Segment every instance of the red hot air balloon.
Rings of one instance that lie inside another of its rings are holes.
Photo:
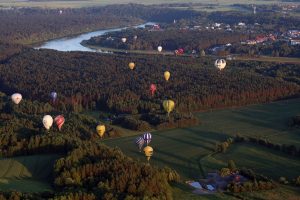
[[[60,131],[63,124],[64,124],[65,120],[65,118],[61,115],[57,115],[59,116],[56,116],[54,120],[59,130]]]
[[[183,54],[184,52],[185,51],[181,48],[179,49],[178,50],[179,54]]]
[[[150,91],[152,96],[154,96],[154,94],[156,90],[157,89],[155,84],[151,84],[150,87]]]

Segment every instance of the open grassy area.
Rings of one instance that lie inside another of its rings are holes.
[[[256,171],[274,179],[274,180],[278,180],[280,176],[284,176],[290,180],[300,175],[299,168],[300,170],[300,159],[294,156],[289,156],[283,153],[273,150],[261,146],[243,143],[238,143],[232,145],[227,152],[206,157],[205,159],[201,160],[201,162],[206,171],[213,169],[219,169],[223,167],[227,167],[228,160],[233,159],[238,167],[242,166],[245,167],[250,168]]]
[[[300,133],[299,129],[288,127],[288,120],[293,116],[300,112],[300,99],[292,99],[294,100],[281,101],[268,104],[254,105],[241,108],[228,109],[199,113],[197,115],[200,119],[202,123],[201,125],[194,127],[175,129],[153,132],[153,137],[151,145],[154,149],[154,155],[150,162],[154,165],[164,166],[166,165],[176,169],[184,179],[195,179],[201,177],[199,169],[200,160],[207,155],[213,152],[215,147],[215,143],[223,141],[230,136],[234,136],[237,133],[248,136],[259,136],[267,138],[274,143],[289,144],[293,144],[300,147]],[[143,153],[138,152],[137,148],[134,144],[134,139],[136,135],[113,139],[108,139],[103,142],[110,146],[118,146],[128,155],[138,159],[144,162],[145,160]],[[275,160],[282,159],[276,166],[283,165],[289,162],[294,163],[294,167],[300,164],[299,160],[290,159],[284,155],[278,152],[271,152],[267,149],[253,147],[253,154],[258,155],[257,160],[252,161],[252,167],[257,162],[261,162],[262,158],[275,154],[271,159]],[[242,154],[231,158],[238,163],[243,163]],[[272,165],[265,164],[260,168],[262,172],[267,171]],[[278,176],[285,176],[286,171],[275,168],[278,172]]]
[[[53,169],[54,161],[61,156],[55,155],[36,155],[34,156],[24,156],[9,158],[0,158],[0,190],[2,191],[15,190],[23,192],[33,192],[50,191],[52,190],[51,183],[51,176]]]
[[[254,105],[241,108],[236,108],[210,111],[197,114],[203,124],[193,127],[176,129],[153,132],[152,141],[150,145],[154,150],[154,154],[150,161],[151,165],[168,166],[178,171],[183,180],[197,180],[203,173],[200,169],[201,164],[205,173],[226,166],[229,159],[233,159],[236,163],[238,167],[249,167],[276,180],[281,176],[292,178],[299,176],[300,162],[299,158],[291,157],[283,153],[260,146],[244,143],[232,145],[225,154],[217,154],[213,156],[209,156],[214,150],[216,142],[223,141],[230,136],[234,136],[238,132],[243,135],[250,136],[263,136],[276,143],[293,144],[300,148],[300,130],[295,128],[288,128],[288,120],[293,116],[300,113],[300,99],[293,99],[268,104]],[[292,187],[281,186],[275,191],[256,192],[241,195],[247,199],[297,199],[300,194],[298,190]],[[108,139],[103,142],[112,147],[117,146],[128,155],[143,162],[147,162],[143,153],[139,152],[134,143],[135,135],[112,139]],[[219,193],[212,195],[208,195],[200,196],[193,194],[191,188],[182,184],[173,186],[174,199],[239,199],[234,197]]]
[[[72,0],[52,0],[47,1],[43,0],[39,1],[21,0],[0,0],[0,6],[9,7],[9,6],[20,7],[31,7],[54,8],[74,8],[87,7],[100,6],[114,4],[119,4],[136,3],[149,5],[153,4],[172,3],[185,3],[188,1],[180,0],[150,0],[152,1],[144,0]],[[217,8],[222,9],[222,5],[241,4],[272,4],[280,2],[281,3],[285,3],[277,0],[260,0],[262,1],[256,0],[251,1],[245,0],[190,0],[187,2],[195,3],[214,4],[218,4]],[[199,7],[195,9],[199,9]]]

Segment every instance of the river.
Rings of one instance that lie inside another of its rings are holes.
[[[120,31],[128,28],[130,27],[124,27],[122,28],[108,29],[104,30],[100,30],[82,34],[72,37],[66,37],[58,39],[51,40],[44,43],[40,46],[35,48],[38,49],[51,49],[61,51],[81,51],[96,52],[97,50],[86,47],[81,45],[82,40],[87,40],[91,38],[92,37],[103,35],[110,32]],[[136,28],[143,28],[147,25],[152,25],[156,23],[148,22],[140,25],[134,26],[132,27]]]

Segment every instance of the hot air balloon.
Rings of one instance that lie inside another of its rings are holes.
[[[126,39],[125,37],[121,39],[124,44],[127,40],[127,37]]]
[[[43,118],[42,122],[43,122],[44,127],[48,130],[50,129],[53,123],[53,118],[49,115],[45,115]]]
[[[12,101],[16,104],[19,104],[22,99],[22,95],[20,93],[16,93],[11,96]]]
[[[174,110],[175,105],[174,101],[170,100],[164,100],[163,103],[163,107],[164,109],[168,114],[169,117],[169,113],[172,112],[173,108]]]
[[[156,90],[157,89],[155,84],[151,84],[150,87],[150,91],[152,96],[154,96],[154,94]]]
[[[57,98],[57,93],[55,92],[51,92],[50,95],[53,101],[54,102]]]
[[[166,81],[168,81],[170,77],[170,72],[169,71],[165,71],[164,73],[164,77]]]
[[[158,46],[157,50],[159,51],[157,52],[161,52],[162,50],[162,46]]]
[[[145,154],[145,156],[147,157],[148,163],[150,159],[153,154],[153,148],[149,146],[146,146],[143,150]]]
[[[62,14],[64,12],[61,10],[60,9],[59,14]]]
[[[215,67],[219,69],[219,70],[223,70],[224,69],[226,65],[226,61],[223,59],[217,59],[215,62]]]
[[[103,125],[98,125],[96,128],[98,135],[102,138],[105,132],[105,126]]]
[[[128,65],[131,70],[133,70],[135,67],[135,63],[134,62],[130,62]]]
[[[137,40],[138,36],[136,34],[134,37],[134,40]]]
[[[65,123],[65,118],[61,115],[59,115],[55,117],[54,120],[60,132],[62,125],[63,127],[64,121]]]
[[[151,133],[147,132],[143,134],[143,138],[147,146],[151,141],[152,137]]]
[[[140,151],[141,151],[143,146],[145,142],[143,138],[144,137],[137,137],[135,140],[135,144],[138,146],[139,150]]]

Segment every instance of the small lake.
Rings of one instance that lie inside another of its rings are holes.
[[[38,49],[51,49],[61,51],[81,51],[96,52],[96,50],[81,45],[82,40],[87,40],[91,38],[92,37],[103,35],[110,32],[120,31],[131,27],[124,27],[122,28],[108,29],[104,30],[100,30],[82,34],[72,37],[68,37],[57,39],[51,40],[44,43],[40,46],[35,48]],[[152,25],[156,23],[148,22],[140,25],[134,26],[133,27],[136,28],[143,28],[147,25]]]

